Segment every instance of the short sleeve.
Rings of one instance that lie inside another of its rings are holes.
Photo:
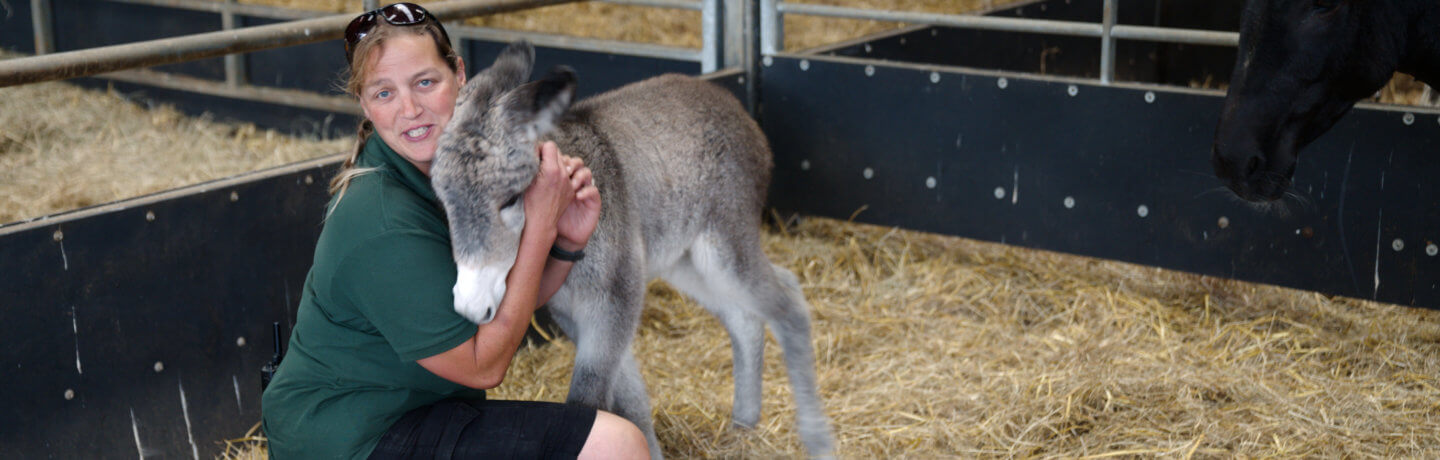
[[[377,329],[402,360],[413,361],[436,355],[460,345],[475,334],[477,326],[454,311],[452,289],[456,279],[456,270],[449,245],[432,235],[416,230],[387,231],[368,239],[352,249],[337,268],[337,276],[332,279],[333,292],[342,293],[346,300]]]

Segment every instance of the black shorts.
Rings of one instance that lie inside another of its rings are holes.
[[[595,408],[546,402],[447,399],[409,412],[388,429],[369,458],[375,459],[573,459],[577,457],[588,437],[597,415]]]

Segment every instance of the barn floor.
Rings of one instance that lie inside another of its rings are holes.
[[[771,259],[797,273],[812,307],[820,389],[837,434],[840,458],[934,458],[957,457],[1098,458],[1110,457],[1239,458],[1271,457],[1436,458],[1440,452],[1440,313],[969,240],[825,219],[806,219],[789,229],[771,229],[764,238]],[[760,427],[748,431],[728,428],[731,389],[729,340],[716,320],[660,282],[652,285],[635,350],[651,393],[657,430],[666,455],[673,458],[796,458],[804,455],[793,429],[793,408],[777,344],[767,345],[764,410]],[[491,394],[494,398],[563,401],[574,347],[564,340],[518,353],[505,383]],[[235,445],[242,458],[262,452],[263,441]]]
[[[822,219],[805,219],[793,226],[766,232],[765,242],[772,259],[796,272],[811,303],[821,388],[843,458],[1029,457],[1050,458],[1164,457],[1187,458],[1273,457],[1440,458],[1440,313],[950,237]],[[170,108],[140,108],[121,95],[54,83],[0,89],[0,223],[137,195],[343,150],[350,141],[288,135],[182,115]],[[635,349],[651,391],[658,433],[669,457],[767,458],[804,456],[793,430],[792,408],[777,345],[767,347],[765,411],[759,428],[744,431],[727,428],[731,389],[728,341],[717,321],[658,282],[653,287]],[[573,345],[560,341],[522,351],[495,397],[563,401]],[[264,458],[262,440],[235,444],[251,458]],[[196,147],[179,152],[166,148],[180,139]]]

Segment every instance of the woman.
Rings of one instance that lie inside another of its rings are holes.
[[[597,224],[601,199],[583,162],[561,155],[549,141],[537,148],[542,169],[523,197],[526,220],[517,257],[496,319],[479,327],[454,312],[451,291],[456,275],[444,213],[427,179],[436,144],[453,111],[458,92],[465,82],[465,69],[442,26],[422,7],[402,2],[362,14],[348,26],[345,38],[350,71],[347,90],[358,98],[365,115],[356,148],[331,185],[332,199],[302,296],[287,355],[263,397],[262,411],[271,456],[278,458],[648,458],[644,436],[632,423],[610,413],[554,403],[485,400],[484,390],[499,385],[536,309],[560,287],[574,261],[556,259],[582,250]]]

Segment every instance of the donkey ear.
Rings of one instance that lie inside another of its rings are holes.
[[[542,79],[522,85],[506,95],[502,104],[512,127],[524,135],[527,141],[536,141],[543,135],[553,129],[557,121],[570,106],[575,94],[577,85],[576,75],[568,66],[558,66]]]
[[[533,46],[526,41],[522,40],[512,43],[499,53],[493,64],[476,77],[484,77],[492,82],[502,91],[518,86],[528,80],[533,66],[535,52]]]

